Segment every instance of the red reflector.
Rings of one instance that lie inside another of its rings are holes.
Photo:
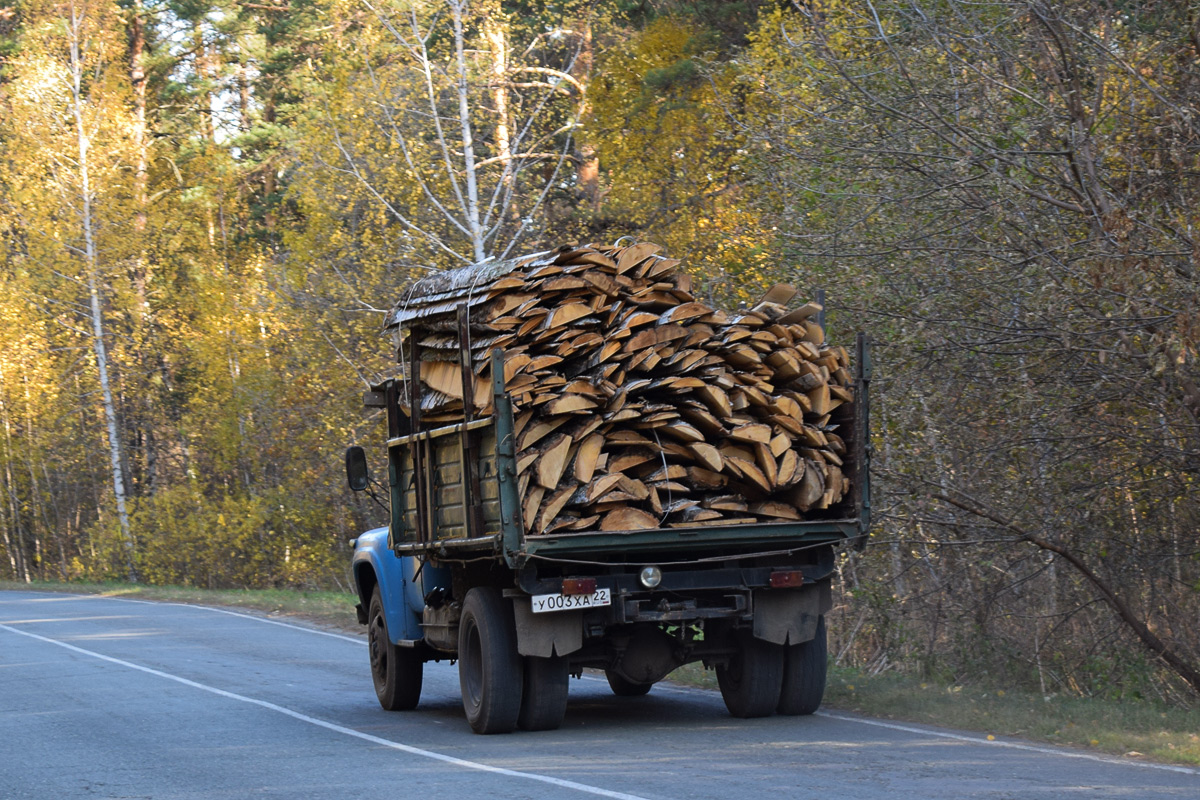
[[[562,583],[562,593],[565,595],[589,595],[595,593],[596,589],[596,578],[565,578]]]
[[[790,571],[780,571],[771,573],[769,581],[771,587],[776,588],[798,587],[803,584],[803,575],[801,571],[796,570]]]

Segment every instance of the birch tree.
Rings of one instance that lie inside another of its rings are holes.
[[[387,0],[361,0],[370,15],[356,32],[356,47],[346,60],[330,64],[320,77],[327,81],[315,147],[309,151],[324,173],[340,177],[382,209],[389,225],[398,226],[411,252],[437,264],[463,264],[506,255],[521,241],[537,240],[548,197],[574,179],[572,145],[586,95],[586,84],[572,73],[585,37],[578,31],[554,27],[514,42],[503,3],[462,0],[392,3]]]
[[[43,295],[37,300],[57,321],[88,343],[103,420],[103,435],[127,577],[136,581],[135,548],[129,521],[127,476],[110,343],[110,318],[118,263],[132,251],[128,169],[139,151],[132,136],[139,128],[130,120],[124,27],[116,4],[102,0],[56,0],[28,5],[20,52],[13,60],[6,128],[10,153],[5,211],[14,216],[25,233],[22,258],[25,268],[47,277]]]

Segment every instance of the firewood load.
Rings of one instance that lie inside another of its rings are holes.
[[[421,428],[463,421],[466,403],[473,419],[492,414],[491,350],[503,349],[505,384],[513,402],[519,488],[525,529],[531,535],[770,522],[819,518],[850,491],[846,446],[831,418],[838,406],[854,401],[848,351],[825,344],[815,302],[789,310],[795,289],[775,285],[753,309],[731,315],[695,299],[689,275],[651,243],[623,247],[579,246],[437,274],[413,283],[387,317],[386,326],[394,330],[401,364],[419,363]],[[465,307],[471,367],[465,399],[458,316]]]

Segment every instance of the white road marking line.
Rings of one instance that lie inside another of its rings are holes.
[[[471,761],[404,744],[365,733],[314,717],[265,701],[234,693],[151,668],[84,649],[64,642],[0,624],[0,629],[64,648],[71,651],[198,689],[226,698],[261,707],[309,724],[395,750],[465,768],[511,777],[525,779],[615,800],[647,800],[647,798],[535,773],[518,771]]]
[[[817,711],[816,715],[836,720],[855,723],[905,732],[938,737],[970,743],[1087,760],[1114,765],[1163,770],[1193,775],[1200,775],[1200,770],[1186,767],[1145,762],[1073,751],[1065,749],[1039,746],[999,740],[989,740],[985,738],[897,724],[870,719],[854,717],[822,711]]]
[[[983,738],[908,726],[864,718],[851,717],[818,710],[815,715],[837,720],[967,742],[1087,760],[1109,764],[1163,770],[1192,775],[1200,775],[1200,770],[1181,766],[1152,763],[1046,747]],[[332,637],[364,645],[365,640],[304,627],[213,607],[164,601],[150,601],[92,595],[76,595],[81,598],[109,599],[135,603],[171,605],[202,609]],[[712,694],[714,690],[692,687],[672,686],[656,684],[654,691],[681,694]],[[581,677],[585,681],[607,682],[598,676],[586,675]]]
[[[1200,769],[1141,761],[1125,758],[1084,753],[1064,748],[1045,747],[1002,740],[989,740],[985,738],[876,720],[868,718],[853,717],[826,711],[816,711],[815,715],[835,720],[855,723],[923,735],[932,736],[972,743],[1087,760],[1119,766],[1130,766],[1162,770],[1192,775],[1200,775]],[[694,687],[674,686],[655,684],[653,692],[665,691],[669,693],[716,696],[716,690]],[[605,679],[599,676],[583,675],[584,680],[604,683]]]
[[[257,616],[214,607],[190,604],[178,604],[172,603],[172,605],[181,605],[191,608],[201,609],[269,624],[320,635],[345,641],[360,645],[366,645],[366,638],[357,638],[342,634],[330,632]]]
[[[362,645],[366,645],[366,640],[341,634],[321,630],[253,615],[205,605],[156,600],[142,600],[129,598],[100,595],[75,595],[82,599],[109,600],[122,602],[155,605],[167,605],[191,609],[199,609],[228,615],[329,637]]]

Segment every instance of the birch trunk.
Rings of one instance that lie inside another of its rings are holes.
[[[21,566],[18,560],[18,554],[15,548],[15,538],[11,532],[8,517],[8,503],[0,503],[0,531],[2,531],[3,543],[14,579],[27,581],[27,576],[23,576]],[[7,494],[7,483],[5,489]]]
[[[10,419],[6,402],[0,396],[0,416],[4,429],[4,461],[5,503],[0,505],[7,512],[4,516],[4,542],[15,577],[27,583],[31,582],[32,578],[29,570],[20,528],[20,504],[16,494],[14,479],[11,468],[13,454]],[[4,383],[4,375],[0,371],[0,384]]]
[[[52,540],[59,554],[59,571],[62,580],[67,580],[65,553],[62,537],[61,527],[51,521],[47,508],[46,497],[53,498],[53,490],[43,491],[42,483],[38,476],[38,463],[44,468],[45,462],[38,456],[33,421],[31,411],[34,401],[29,389],[28,378],[25,374],[21,378],[23,387],[26,412],[24,416],[25,462],[29,478],[31,513],[40,524],[45,536]],[[46,563],[40,564],[43,575],[46,571]]]
[[[467,2],[451,2],[456,62],[458,72],[457,93],[466,189],[467,193],[467,223],[472,244],[474,261],[481,262],[486,256],[482,222],[480,213],[479,192],[474,138],[470,114],[470,93],[467,70],[464,20]]]
[[[577,178],[583,197],[594,214],[599,212],[601,198],[600,185],[600,168],[599,155],[594,145],[586,141],[580,145]],[[591,22],[589,18],[582,21],[580,54],[577,64],[578,75],[584,85],[589,84],[594,61],[594,46]],[[586,117],[590,110],[590,106],[585,95],[580,114],[581,118]]]
[[[130,31],[130,78],[134,96],[135,122],[133,130],[134,145],[137,162],[135,166],[135,178],[137,211],[135,220],[136,228],[139,232],[144,231],[147,223],[147,193],[148,139],[146,125],[146,87],[147,83],[144,64],[145,50],[145,37],[143,24],[144,8],[142,0],[134,0]],[[144,285],[139,285],[139,290],[144,291]]]
[[[496,157],[500,160],[502,167],[501,186],[500,190],[505,199],[507,208],[501,209],[501,214],[508,213],[514,220],[519,220],[520,214],[513,191],[514,173],[510,127],[509,123],[508,68],[507,38],[504,27],[490,15],[484,23],[485,37],[488,43],[491,57],[492,98],[496,116]]]
[[[134,545],[128,516],[124,473],[118,419],[110,381],[96,243],[96,223],[93,207],[94,199],[89,170],[90,142],[83,112],[84,95],[82,85],[84,65],[80,48],[82,36],[83,16],[72,7],[69,23],[71,111],[73,116],[78,150],[78,171],[81,200],[81,224],[84,241],[84,255],[91,327],[92,348],[96,361],[106,422],[112,480],[119,524],[125,551],[128,580],[137,582],[134,560]]]

